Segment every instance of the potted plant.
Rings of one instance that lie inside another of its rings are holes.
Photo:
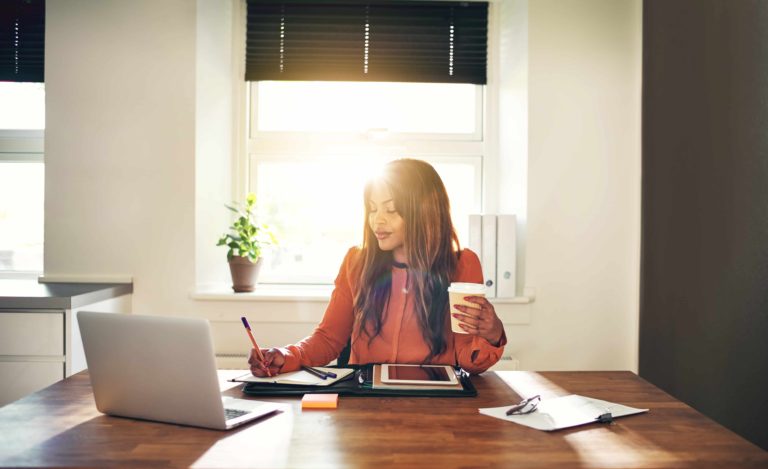
[[[230,232],[223,234],[216,245],[229,247],[227,254],[233,285],[233,291],[238,292],[250,292],[254,290],[255,285],[262,262],[261,256],[263,248],[277,244],[273,231],[267,224],[256,224],[254,209],[256,198],[253,193],[248,193],[244,207],[236,203],[232,205],[224,205],[230,210],[237,214],[237,218],[229,228]]]

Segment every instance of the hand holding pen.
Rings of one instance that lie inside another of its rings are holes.
[[[268,349],[260,349],[257,344],[252,334],[250,326],[246,318],[240,317],[243,323],[253,347],[250,352],[248,362],[250,366],[250,370],[253,375],[261,377],[266,376],[273,376],[278,375],[285,361],[283,355],[279,350],[274,348]]]

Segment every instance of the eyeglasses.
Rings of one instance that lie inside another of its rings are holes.
[[[540,395],[536,395],[523,400],[518,404],[512,407],[506,411],[506,415],[523,415],[531,413],[535,411],[541,399]]]

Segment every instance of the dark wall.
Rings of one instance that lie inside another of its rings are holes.
[[[768,450],[768,0],[645,0],[643,15],[643,115],[642,252],[639,375],[756,444]]]

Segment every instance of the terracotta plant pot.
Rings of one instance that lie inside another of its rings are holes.
[[[263,259],[260,257],[256,262],[252,262],[249,257],[233,256],[229,261],[229,265],[232,279],[234,292],[252,292],[254,290],[258,275]]]

